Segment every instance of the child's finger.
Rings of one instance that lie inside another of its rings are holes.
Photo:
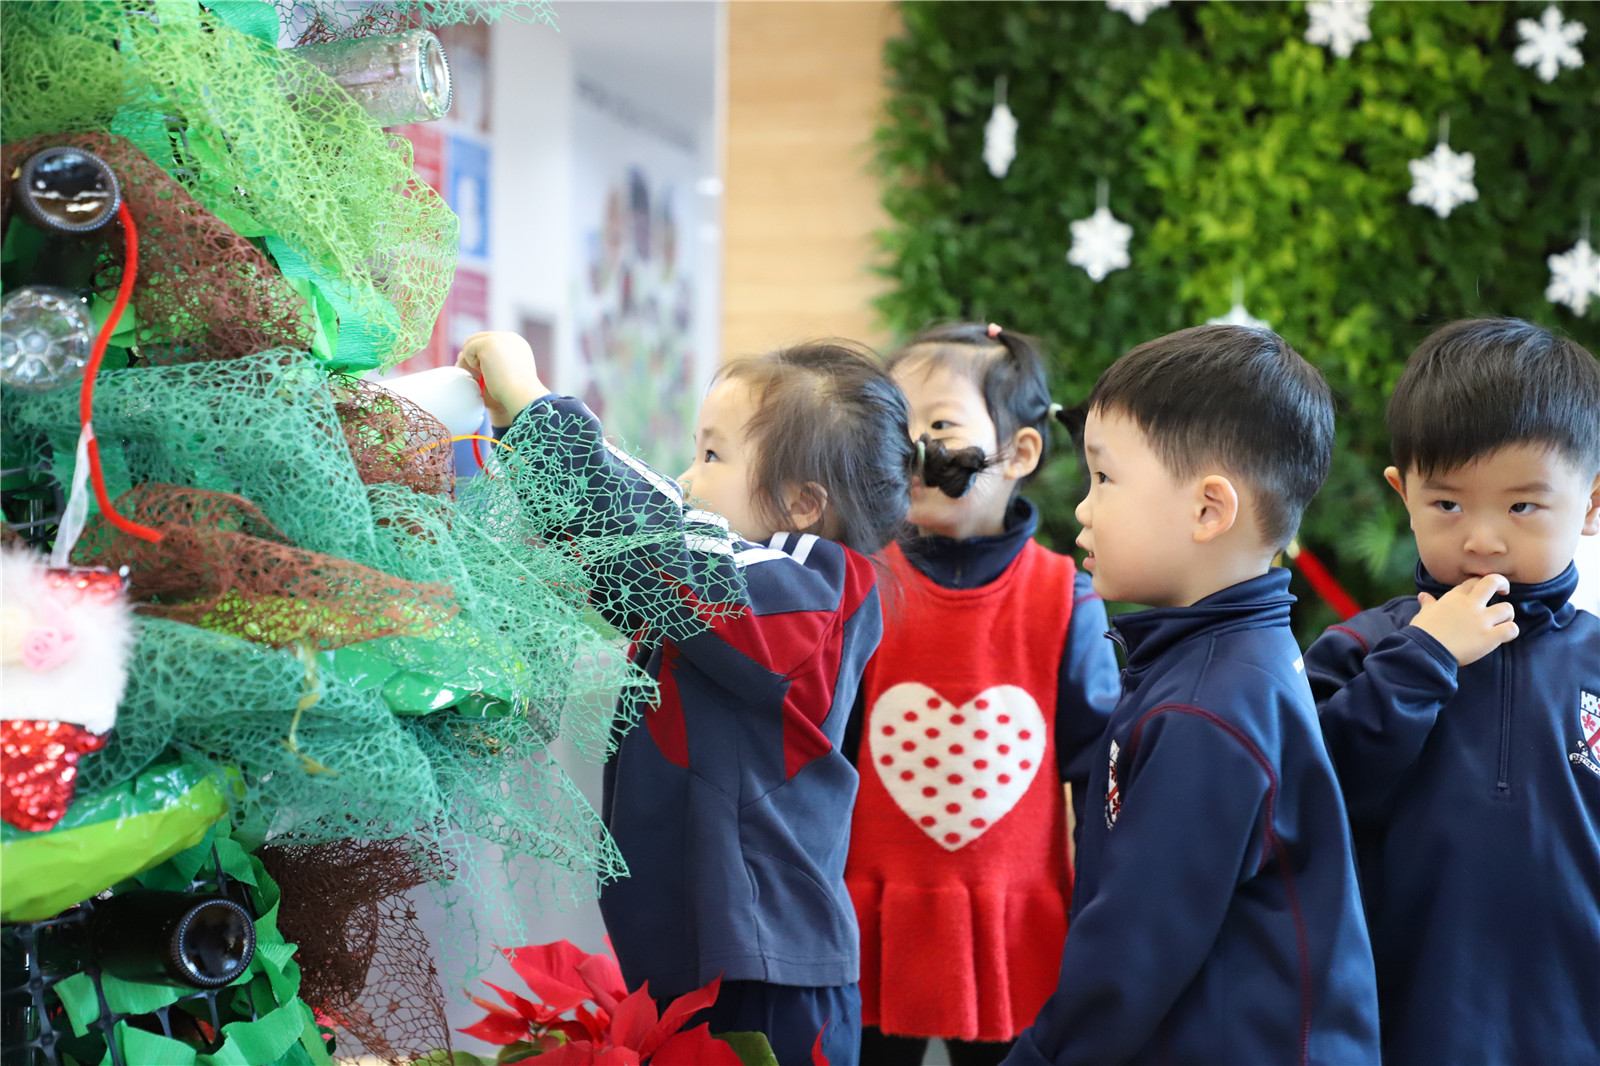
[[[1498,593],[1509,593],[1509,581],[1501,574],[1488,574],[1478,579],[1475,584],[1471,587],[1470,598],[1481,606],[1487,606],[1490,599]]]
[[[1491,633],[1498,638],[1501,644],[1508,643],[1516,639],[1520,631],[1515,621],[1507,621],[1494,626]]]
[[[1512,621],[1515,616],[1514,608],[1507,602],[1488,608],[1488,615],[1491,626],[1500,626]]]
[[[1426,592],[1419,592],[1417,596],[1419,602],[1424,608],[1436,602],[1436,597]]]

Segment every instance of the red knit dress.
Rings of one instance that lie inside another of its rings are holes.
[[[923,575],[893,545],[885,554],[900,588],[885,589],[885,635],[863,678],[865,718],[858,764],[861,776],[845,877],[860,923],[863,1023],[893,1034],[992,1041],[1009,1040],[1031,1023],[1057,982],[1073,876],[1066,850],[1066,807],[1055,751],[1056,696],[1073,597],[1074,563],[1030,541],[1001,577],[977,589],[945,589]]]

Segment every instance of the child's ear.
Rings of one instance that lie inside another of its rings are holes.
[[[1043,440],[1041,434],[1033,427],[1024,427],[1016,432],[1012,439],[1009,458],[1004,467],[1005,477],[1009,480],[1018,480],[1031,474],[1038,466],[1043,452]]]
[[[825,487],[815,482],[807,482],[801,486],[792,486],[785,492],[785,506],[793,529],[800,532],[810,531],[819,526],[826,508],[828,495]]]
[[[1600,535],[1600,475],[1597,475],[1591,489],[1582,534],[1587,535]]]
[[[1397,467],[1390,466],[1384,469],[1383,475],[1386,481],[1400,496],[1403,502],[1408,502],[1406,488],[1404,479]]]
[[[1239,516],[1240,500],[1237,491],[1229,478],[1214,474],[1201,479],[1196,485],[1196,507],[1193,537],[1196,543],[1204,544],[1226,532],[1234,526]]]

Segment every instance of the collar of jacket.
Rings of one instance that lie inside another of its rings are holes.
[[[1575,565],[1570,563],[1566,569],[1550,580],[1535,584],[1511,584],[1509,594],[1495,596],[1490,603],[1510,602],[1513,606],[1519,637],[1538,633],[1550,628],[1562,628],[1572,620],[1578,609],[1568,601],[1578,585],[1579,576]],[[1434,579],[1419,562],[1416,568],[1414,580],[1419,592],[1426,592],[1437,598],[1449,592],[1451,588]]]
[[[1113,632],[1127,654],[1127,670],[1137,675],[1181,642],[1225,632],[1288,625],[1290,608],[1297,598],[1288,592],[1290,574],[1287,569],[1274,567],[1265,574],[1230,586],[1210,595],[1187,607],[1157,608],[1120,615],[1112,619]]]
[[[1038,523],[1038,511],[1032,503],[1019,495],[1013,499],[1007,513],[1003,533],[962,539],[939,536],[911,536],[901,540],[901,551],[917,570],[942,587],[956,589],[978,588],[993,582],[1007,569],[1036,531]]]

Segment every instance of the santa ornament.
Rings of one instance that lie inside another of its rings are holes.
[[[103,747],[123,693],[134,635],[124,576],[101,569],[50,566],[43,557],[23,548],[0,548],[0,664],[4,670],[5,701],[0,710],[0,819],[22,830],[37,832],[54,828],[72,802],[80,756]]]

